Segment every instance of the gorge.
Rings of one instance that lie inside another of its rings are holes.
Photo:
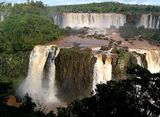
[[[130,78],[127,74],[127,68],[138,64],[143,67],[148,69],[152,73],[158,73],[160,70],[159,58],[160,54],[159,50],[150,50],[134,49],[130,49],[127,51],[116,49],[109,50],[103,51],[98,49],[76,48],[60,48],[53,45],[36,45],[30,55],[30,59],[29,66],[28,75],[24,81],[20,86],[17,92],[22,97],[27,94],[37,103],[47,107],[47,104],[52,104],[57,106],[62,106],[62,103],[70,102],[76,99],[82,99],[85,97],[89,97],[93,94],[95,94],[96,86],[98,84],[107,83],[107,81],[125,79]]]

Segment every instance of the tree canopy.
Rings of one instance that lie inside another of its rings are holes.
[[[129,13],[136,14],[153,13],[159,13],[160,11],[160,6],[144,5],[136,5],[136,4],[134,5],[126,4],[115,2],[104,2],[100,3],[92,3],[88,4],[74,5],[68,5],[58,6],[50,7],[50,11],[55,12],[80,12],[78,13],[82,12],[89,13],[91,12],[96,13],[114,13],[112,12],[117,13],[124,13],[131,14]]]
[[[72,117],[76,116],[77,117],[85,117],[83,116],[92,117],[123,117],[127,116],[132,117],[156,117],[160,115],[160,74],[152,74],[147,70],[139,66],[135,66],[131,68],[128,68],[127,73],[131,75],[133,77],[131,78],[126,80],[114,81],[107,82],[107,84],[97,85],[97,94],[89,98],[84,99],[80,101],[75,101],[72,103],[66,108],[60,108],[58,112],[58,117],[68,117],[68,116]]]
[[[9,4],[0,4],[0,11],[4,13],[5,15],[4,21],[0,22],[0,82],[11,82],[15,85],[19,78],[23,78],[26,75],[28,67],[29,55],[30,52],[36,44],[45,44],[52,41],[57,39],[61,36],[63,35],[63,30],[61,29],[53,23],[52,19],[49,17],[46,9],[42,2],[30,2],[32,3],[19,4],[15,4],[13,7]]]

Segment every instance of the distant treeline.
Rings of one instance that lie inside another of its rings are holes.
[[[101,3],[93,3],[89,4],[73,5],[69,5],[59,6],[49,7],[50,12],[78,12],[76,13],[82,12],[86,13],[90,12],[93,13],[91,12],[98,13],[104,13],[109,12],[120,13],[131,14],[129,13],[136,14],[153,13],[160,13],[160,6],[144,5],[136,5],[124,4],[116,2],[103,2]]]

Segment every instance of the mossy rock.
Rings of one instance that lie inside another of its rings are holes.
[[[132,53],[141,57],[143,67],[142,65],[142,67],[146,69],[148,68],[146,57],[146,55],[144,54],[142,54],[135,52]]]
[[[56,82],[58,90],[58,97],[61,99],[69,102],[75,99],[79,99],[90,96],[92,90],[93,76],[93,72],[94,66],[96,59],[94,58],[90,49],[81,50],[80,48],[70,48],[68,49],[66,48],[61,50],[59,54],[55,60],[56,70]]]
[[[128,78],[127,73],[126,74],[127,69],[129,66],[133,66],[133,65],[137,64],[136,57],[131,53],[125,50],[121,49],[116,49],[112,50],[112,53],[114,53],[112,56],[112,79],[115,80],[123,80]]]

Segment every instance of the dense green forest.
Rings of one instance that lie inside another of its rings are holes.
[[[28,66],[29,54],[31,50],[32,50],[34,45],[39,44],[44,44],[53,40],[57,39],[61,36],[63,35],[63,30],[58,28],[58,26],[54,25],[53,21],[52,20],[48,15],[47,11],[42,2],[30,2],[32,3],[19,4],[15,4],[13,8],[10,4],[0,4],[0,12],[3,12],[5,19],[4,21],[0,22],[0,82],[9,82],[13,84],[13,86],[15,85],[19,78],[23,78],[26,75]]]
[[[87,12],[92,13],[90,12],[97,13],[119,13],[132,14],[136,14],[153,13],[160,13],[160,6],[143,5],[135,5],[125,4],[113,2],[104,2],[100,3],[94,3],[88,4],[76,5],[72,5],[56,6],[51,7],[47,8],[53,13],[54,12],[74,12],[81,13],[79,12],[89,13]]]

